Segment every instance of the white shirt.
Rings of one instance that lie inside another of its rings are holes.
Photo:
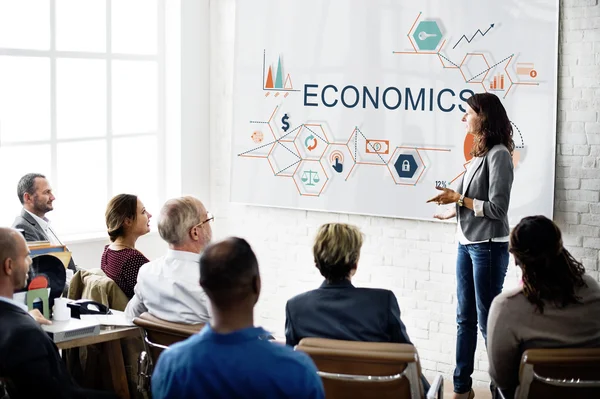
[[[55,234],[50,226],[50,221],[46,218],[41,218],[33,213],[26,210],[34,219],[42,229],[48,238],[52,245],[62,245],[62,243]]]
[[[127,305],[125,311],[127,318],[134,318],[147,311],[154,316],[164,320],[172,322],[190,324],[207,323],[210,319],[209,302],[204,290],[200,287],[199,254],[183,251],[178,251],[169,249],[166,255],[144,265],[140,268],[134,292],[134,296]]]
[[[457,226],[457,230],[456,234],[457,240],[461,245],[465,245],[482,243],[487,242],[487,240],[481,241],[471,241],[466,238],[462,229],[460,221],[460,212],[457,212],[457,219],[458,221]],[[475,157],[467,164],[465,173],[463,179],[463,193],[460,195],[466,193],[466,185],[470,180],[474,172],[472,166],[475,162],[476,157]],[[476,199],[473,199],[473,210],[476,217],[484,217],[484,201]],[[504,237],[495,237],[490,240],[493,242],[509,242],[509,235]]]

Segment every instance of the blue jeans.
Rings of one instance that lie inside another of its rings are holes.
[[[459,393],[468,392],[472,386],[471,374],[474,368],[474,359],[477,341],[477,327],[478,323],[484,339],[487,345],[487,323],[489,311],[492,301],[502,290],[509,260],[508,243],[494,242],[489,241],[484,243],[464,245],[459,243],[456,269],[457,287],[457,332],[456,355],[456,367],[454,373],[454,392]]]

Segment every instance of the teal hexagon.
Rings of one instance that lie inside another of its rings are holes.
[[[417,26],[413,34],[413,37],[419,50],[431,51],[435,50],[441,41],[442,37],[442,34],[437,23],[434,21],[421,21]]]

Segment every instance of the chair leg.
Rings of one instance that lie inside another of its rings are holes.
[[[143,394],[149,393],[149,381],[151,373],[151,365],[149,357],[146,351],[142,351],[139,356],[138,369],[138,379],[137,390]]]

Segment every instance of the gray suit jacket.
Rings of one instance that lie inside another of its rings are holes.
[[[486,155],[480,158],[474,158],[473,172],[469,181],[465,182],[463,177],[456,191],[465,195],[465,197],[484,201],[484,217],[476,217],[473,210],[457,206],[457,215],[460,215],[460,222],[462,230],[466,238],[471,241],[484,241],[509,235],[508,211],[513,180],[513,163],[511,155],[504,145],[499,144],[490,149]]]
[[[50,241],[48,236],[47,236],[42,228],[36,221],[27,211],[23,209],[20,215],[16,217],[14,221],[12,226],[13,228],[22,230],[22,233],[26,241]],[[72,257],[69,263],[68,268],[75,272],[76,268]]]

